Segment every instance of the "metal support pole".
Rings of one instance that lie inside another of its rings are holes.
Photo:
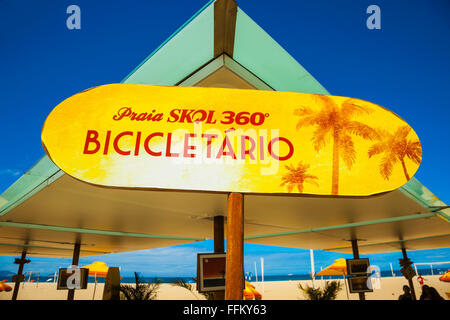
[[[224,217],[222,216],[214,216],[214,253],[224,253]],[[225,291],[216,291],[218,292],[214,292],[214,300],[224,300],[225,298]]]
[[[411,293],[413,300],[417,300],[416,296],[415,291],[414,285],[412,279],[408,279],[409,286],[411,291]],[[406,251],[407,250],[403,247],[402,249],[403,259],[408,259]]]
[[[262,290],[264,294],[264,258],[262,257],[260,258],[261,266],[261,274]]]
[[[314,254],[313,249],[310,249],[310,257],[311,271],[311,275],[312,285],[315,290],[315,273],[314,258]]]
[[[356,238],[355,240],[351,240],[352,246],[353,255],[354,259],[359,259],[359,253],[358,246]],[[365,300],[365,293],[363,292],[359,292],[359,299],[361,300]]]
[[[392,273],[392,277],[395,277],[395,272],[394,274],[392,263],[390,263],[391,273]]]
[[[72,265],[77,266],[79,262],[80,248],[80,244],[78,241],[76,244],[75,242],[73,256]],[[74,297],[75,289],[70,289],[68,292],[67,300],[74,300]]]
[[[13,293],[12,298],[12,300],[17,300],[17,298],[20,286],[20,278],[23,272],[24,265],[26,262],[25,263],[26,254],[26,250],[25,248],[22,252],[18,270],[17,277],[15,284]]]
[[[227,240],[226,273],[226,281],[225,300],[242,300],[243,296],[244,275],[243,262],[243,247],[244,225],[243,195],[239,193],[231,193],[228,198],[227,225]]]

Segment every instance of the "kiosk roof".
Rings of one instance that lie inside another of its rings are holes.
[[[129,190],[98,187],[77,180],[65,174],[45,156],[0,196],[0,255],[18,255],[26,246],[28,255],[64,257],[72,256],[74,242],[81,241],[81,256],[154,248],[204,240],[213,237],[213,216],[226,214],[227,195],[223,193],[156,190]],[[254,243],[301,248],[321,249],[342,252],[351,252],[350,239],[359,239],[360,253],[375,253],[401,250],[402,246],[409,250],[449,247],[450,241],[449,208],[413,177],[407,184],[395,191],[365,198],[347,197],[326,197],[299,195],[273,195],[245,194],[245,241]],[[123,83],[244,88],[327,94],[323,86],[315,79],[231,0],[219,0],[207,4],[181,27],[124,79]]]

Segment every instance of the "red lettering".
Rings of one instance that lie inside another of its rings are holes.
[[[265,137],[261,136],[259,138],[259,146],[260,160],[264,160],[265,156],[264,158],[264,138]]]
[[[202,134],[202,138],[205,137],[207,138],[207,158],[211,158],[211,148],[212,140],[213,138],[217,138],[218,136],[214,134]]]
[[[179,154],[177,153],[171,153],[171,145],[172,133],[168,133],[167,135],[166,152],[166,157],[179,157]]]
[[[227,135],[225,135],[225,138],[222,144],[216,157],[216,159],[220,159],[223,156],[228,156],[226,155],[232,156],[233,159],[236,159],[236,155],[235,154],[232,146]],[[225,149],[226,146],[229,150],[230,151],[224,151]]]
[[[193,113],[192,117],[194,117],[198,113],[202,114],[196,119],[193,120],[196,122],[202,122],[207,118],[207,114],[205,110],[197,110],[197,111]]]
[[[249,136],[242,136],[241,139],[241,159],[245,160],[247,154],[248,154],[251,160],[255,160],[253,153],[256,146],[255,140]],[[250,143],[249,149],[247,150],[245,150],[245,140],[248,140]]]
[[[127,117],[131,115],[131,108],[127,107],[123,107],[118,110],[118,114],[114,116],[113,117],[114,120],[118,121],[125,117]]]
[[[147,120],[147,113],[141,113],[137,116],[136,120],[138,121],[142,121]],[[151,115],[150,116],[151,118]]]
[[[146,119],[147,121],[151,121],[152,119],[152,117],[153,113],[157,110],[152,110],[152,113],[149,113]]]
[[[177,122],[179,118],[179,116],[177,112],[179,112],[182,110],[178,109],[174,109],[170,111],[169,117],[167,121],[168,122]]]
[[[136,157],[139,153],[140,146],[141,132],[137,132],[136,142],[135,146],[135,150],[134,154]]]
[[[209,110],[208,115],[208,117],[206,121],[207,124],[215,124],[216,122],[216,120],[213,121],[214,113],[216,111],[212,110]]]
[[[268,149],[269,153],[274,159],[283,161],[288,159],[293,155],[294,149],[293,144],[287,139],[283,137],[276,137],[270,141],[268,145]],[[278,141],[283,141],[288,145],[289,149],[289,151],[287,155],[282,157],[273,153],[272,150],[272,144]]]
[[[111,131],[107,131],[107,133],[105,143],[104,150],[103,154],[106,155],[108,153],[109,145],[110,141]]]
[[[124,131],[126,132],[122,132],[115,137],[113,144],[115,150],[118,154],[125,155],[130,155],[131,153],[131,151],[124,151],[119,148],[118,143],[121,138],[126,135],[128,135],[133,136],[133,132],[129,131]]]
[[[98,132],[95,130],[88,130],[83,153],[86,154],[95,154],[100,148],[100,144],[98,140],[98,136],[99,136]],[[94,143],[96,146],[93,150],[89,150],[89,145],[90,143]]]
[[[163,114],[161,113],[156,114],[154,117],[153,115],[152,121],[161,121],[163,118]]]
[[[192,113],[196,110],[193,109],[189,111],[187,109],[183,109],[179,120],[180,123],[184,123],[186,119],[187,121],[187,123],[192,123],[192,116],[191,118]]]
[[[195,158],[195,154],[191,154],[187,152],[190,150],[195,150],[196,148],[195,146],[189,145],[188,146],[189,140],[189,138],[193,138],[196,137],[196,134],[185,134],[184,145],[184,152],[183,156],[187,158]]]
[[[162,155],[162,152],[155,152],[150,149],[149,144],[150,139],[151,139],[156,136],[163,137],[163,133],[161,132],[156,132],[151,134],[145,139],[144,143],[144,147],[147,153],[153,156],[158,157]]]

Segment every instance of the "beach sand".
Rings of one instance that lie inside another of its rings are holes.
[[[311,281],[274,281],[270,282],[251,282],[262,295],[264,300],[305,300],[305,297],[298,287],[298,283],[311,286]],[[61,290],[56,290],[56,283],[27,283],[21,283],[18,300],[63,300],[67,299],[67,291]],[[402,291],[402,286],[409,283],[404,277],[387,277],[380,279],[380,289],[376,289],[371,293],[366,293],[366,300],[397,300]],[[193,293],[183,288],[173,286],[169,284],[162,284],[158,292],[157,300],[202,300],[205,298],[197,292]],[[425,276],[425,284],[436,288],[440,295],[447,300],[450,299],[445,292],[450,292],[450,283],[439,281],[439,276]],[[89,283],[87,290],[77,290],[75,294],[75,300],[92,300],[94,292],[94,284]],[[342,283],[343,288],[337,296],[337,300],[347,300],[346,288],[342,280],[338,280]],[[95,299],[98,300],[102,298],[104,284],[97,284],[95,295]],[[0,300],[10,300],[12,296],[12,291],[10,292],[0,292]],[[414,282],[417,298],[420,298],[421,290],[415,278]],[[359,294],[348,294],[349,300],[359,300]],[[315,280],[316,286],[323,286],[327,280],[320,280]],[[13,288],[14,284],[9,283]]]

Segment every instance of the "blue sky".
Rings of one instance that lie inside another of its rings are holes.
[[[450,2],[446,0],[420,1],[363,1],[342,0],[293,1],[241,0],[237,4],[277,41],[319,81],[326,87],[331,94],[356,97],[382,105],[397,113],[413,127],[422,142],[423,160],[416,177],[446,203],[450,203],[450,169],[448,165],[450,131],[448,127],[450,116],[448,97],[450,78]],[[207,2],[199,0],[183,1],[99,0],[43,1],[0,0],[0,78],[2,153],[0,160],[0,192],[2,192],[44,155],[40,138],[42,124],[52,108],[64,99],[87,88],[108,83],[118,83],[153,50]],[[142,271],[158,273],[167,270],[194,270],[194,264],[189,262],[184,268],[174,256],[212,250],[210,241],[198,244],[98,257],[106,261],[124,265],[132,261],[142,266]],[[309,267],[309,251],[251,245],[246,245],[246,262],[252,269],[253,261],[264,255],[269,270],[282,273],[295,273]],[[66,25],[66,7],[76,3],[81,9],[81,30],[67,30]],[[367,30],[366,25],[366,7],[376,3],[381,9],[381,30]],[[411,253],[418,262],[450,260],[449,249]],[[35,258],[26,268],[50,271],[69,260]],[[342,255],[316,252],[316,269]],[[10,264],[12,257],[0,257],[0,270],[15,270],[15,266]],[[386,261],[396,262],[398,258],[396,254],[372,256],[380,264]]]

